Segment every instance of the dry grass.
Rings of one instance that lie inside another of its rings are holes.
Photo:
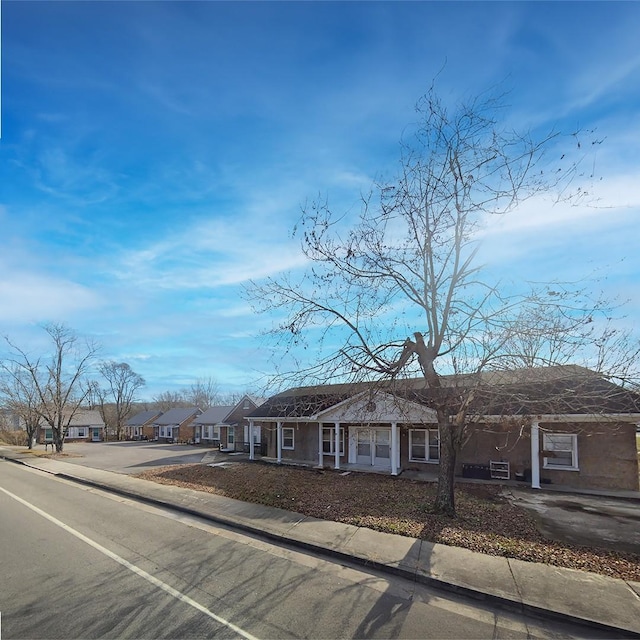
[[[418,481],[372,474],[353,473],[345,475],[329,470],[322,471],[258,463],[238,462],[227,467],[211,467],[204,465],[173,466],[145,472],[138,476],[149,480],[209,492],[245,501],[291,510],[310,516],[465,548],[492,555],[508,557],[594,572],[622,579],[640,581],[640,556],[594,548],[573,546],[545,539],[539,532],[532,516],[521,508],[507,502],[500,494],[501,488],[495,485],[463,485],[456,489],[457,518],[453,519],[433,514],[431,510],[435,485]]]
[[[19,430],[12,430],[0,429],[0,444],[4,444],[14,446],[26,446],[27,442],[26,439],[26,432]]]

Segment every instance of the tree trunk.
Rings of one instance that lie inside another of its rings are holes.
[[[62,453],[63,449],[64,439],[63,434],[61,434],[57,428],[53,428],[52,432],[56,453]]]
[[[439,424],[440,450],[439,473],[436,500],[433,508],[435,513],[455,517],[454,481],[454,477],[456,458],[456,449],[454,445],[452,430],[452,426],[449,421]]]

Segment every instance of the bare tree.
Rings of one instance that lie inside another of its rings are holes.
[[[299,363],[288,379],[307,384],[332,381],[389,380],[416,374],[422,377],[437,415],[440,435],[440,463],[435,511],[455,515],[453,486],[456,457],[464,441],[467,415],[477,396],[467,374],[507,365],[508,350],[525,334],[535,345],[557,332],[557,343],[543,359],[549,363],[561,359],[569,331],[579,343],[582,330],[604,306],[567,287],[561,297],[544,285],[521,295],[505,295],[501,284],[485,280],[477,256],[479,231],[491,215],[504,215],[535,194],[556,193],[558,198],[584,197],[585,191],[570,184],[577,174],[576,154],[580,143],[576,134],[566,138],[552,132],[538,140],[501,126],[498,119],[504,108],[504,97],[486,94],[448,109],[432,87],[417,105],[418,122],[401,144],[400,174],[392,182],[379,182],[364,200],[358,221],[348,226],[347,216],[336,215],[323,198],[304,207],[298,229],[303,251],[311,265],[299,280],[290,273],[251,285],[248,294],[256,310],[280,317],[270,334],[291,357],[312,342],[320,355],[312,364]],[[539,314],[553,308],[570,320],[535,329]],[[564,155],[555,148],[566,139],[572,148]],[[556,167],[550,171],[545,152],[559,159]],[[445,392],[443,373],[448,373],[446,386],[458,387],[455,393]],[[524,350],[515,356],[532,360]]]
[[[5,338],[10,350],[10,355],[5,360],[5,370],[14,370],[17,376],[32,385],[34,396],[33,405],[43,421],[52,429],[53,441],[57,452],[62,452],[66,431],[71,421],[89,393],[89,386],[83,384],[99,350],[95,342],[79,338],[75,332],[64,324],[50,323],[43,327],[51,340],[52,352],[47,356],[35,357],[13,343],[9,338]]]
[[[95,391],[100,404],[103,420],[114,429],[117,440],[122,440],[124,431],[124,423],[131,413],[133,404],[136,400],[137,392],[146,384],[144,378],[133,371],[128,363],[119,363],[112,361],[103,361],[99,367],[99,371],[107,383],[103,388],[99,384]],[[108,402],[111,412],[106,408]]]
[[[212,377],[207,378],[198,378],[184,393],[184,399],[189,405],[198,407],[203,410],[215,405],[219,402],[220,396],[217,382]]]
[[[167,390],[153,397],[154,406],[160,411],[165,412],[172,408],[189,406],[182,391],[171,391]]]
[[[0,381],[0,395],[6,408],[18,417],[24,426],[27,438],[27,445],[29,449],[33,449],[33,443],[41,418],[41,412],[39,408],[40,399],[32,379],[23,369],[15,365],[8,365],[4,362],[0,362],[3,375]]]

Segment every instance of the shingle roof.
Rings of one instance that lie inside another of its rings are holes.
[[[640,414],[640,395],[611,382],[602,376],[582,367],[569,365],[543,368],[488,372],[477,375],[443,377],[443,387],[439,389],[425,388],[424,378],[370,383],[344,384],[294,388],[274,396],[247,416],[254,418],[309,418],[363,391],[388,393],[432,408],[440,397],[448,398],[449,407],[455,410],[462,398],[467,398],[470,390],[475,391],[470,408],[472,414],[491,416],[591,414]]]
[[[208,425],[215,425],[223,422],[225,418],[229,415],[234,408],[234,406],[214,406],[206,410],[193,421],[197,424]]]
[[[76,411],[68,424],[70,426],[93,426],[104,427],[104,422],[98,410],[80,409]],[[64,424],[67,425],[67,423],[69,412],[66,412],[63,416]],[[44,426],[47,424],[43,417],[39,423]]]
[[[191,407],[189,408],[174,408],[169,410],[158,417],[153,424],[158,425],[178,425],[195,415],[199,415],[202,411],[196,407]]]
[[[163,412],[156,410],[148,410],[139,413],[133,416],[127,421],[126,426],[141,426],[146,424],[160,416]]]

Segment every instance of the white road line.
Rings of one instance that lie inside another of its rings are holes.
[[[232,630],[247,640],[258,640],[256,637],[223,618],[215,614],[199,603],[128,561],[49,514],[0,486],[2,492],[69,533],[120,564],[177,599],[189,605],[219,623]]]

